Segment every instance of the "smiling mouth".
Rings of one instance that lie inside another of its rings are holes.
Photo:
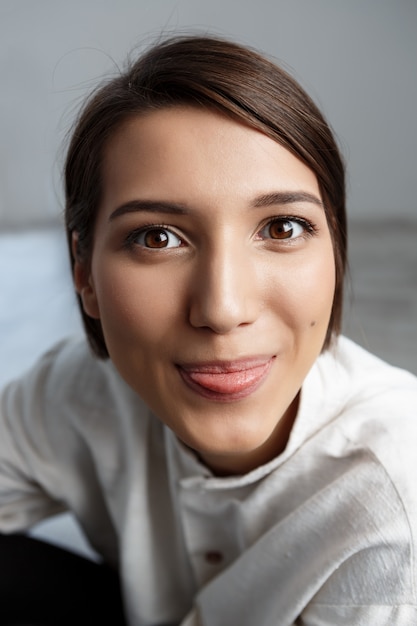
[[[230,402],[245,398],[257,390],[267,377],[272,366],[274,357],[268,357],[225,363],[214,363],[190,365],[177,365],[179,372],[186,385],[193,391],[205,398],[215,401]]]

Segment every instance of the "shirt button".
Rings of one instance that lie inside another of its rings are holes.
[[[218,551],[209,551],[205,553],[205,559],[207,563],[214,565],[218,564],[222,562],[224,557],[222,553]]]

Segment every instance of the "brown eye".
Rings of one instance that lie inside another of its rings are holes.
[[[269,234],[271,238],[276,239],[288,239],[292,237],[294,229],[293,226],[293,222],[286,220],[275,220],[269,224]]]
[[[300,221],[294,219],[282,218],[275,218],[268,222],[259,233],[262,239],[285,240],[295,239],[303,235],[308,230],[307,225],[305,225]]]
[[[134,243],[149,249],[163,249],[177,247],[181,246],[182,242],[180,238],[168,229],[160,227],[153,227],[151,228],[147,228],[138,233],[134,237]]]
[[[168,237],[167,233],[163,230],[157,229],[147,231],[144,235],[144,243],[146,247],[155,248],[162,248],[167,246],[168,242]]]

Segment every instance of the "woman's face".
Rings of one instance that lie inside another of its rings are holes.
[[[243,473],[269,460],[284,449],[297,409],[298,394],[304,378],[322,349],[331,312],[335,283],[335,269],[332,245],[316,177],[310,169],[284,148],[260,132],[210,110],[187,107],[178,107],[144,114],[126,122],[107,143],[103,166],[103,194],[96,225],[90,265],[76,264],[75,278],[87,315],[100,319],[110,357],[123,377],[161,419],[217,473]]]

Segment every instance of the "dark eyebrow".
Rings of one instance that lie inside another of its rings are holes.
[[[189,214],[189,209],[185,204],[163,201],[141,200],[133,200],[123,204],[114,210],[109,217],[109,221],[113,221],[116,218],[127,213],[144,211],[147,212],[156,212],[179,215],[185,215]],[[295,203],[306,202],[312,203],[324,209],[323,204],[319,198],[312,194],[307,192],[290,192],[275,192],[264,194],[258,197],[253,201],[252,206],[256,208],[266,207],[274,205],[286,205]]]
[[[307,202],[312,203],[324,209],[323,202],[316,196],[308,192],[299,191],[295,192],[290,191],[286,192],[274,192],[262,195],[256,198],[253,203],[253,207],[266,207],[274,205],[284,205]]]
[[[123,204],[114,210],[109,217],[110,222],[119,216],[127,213],[144,211],[149,212],[157,212],[180,215],[184,215],[189,213],[189,210],[184,204],[161,201],[139,200],[133,200]]]

